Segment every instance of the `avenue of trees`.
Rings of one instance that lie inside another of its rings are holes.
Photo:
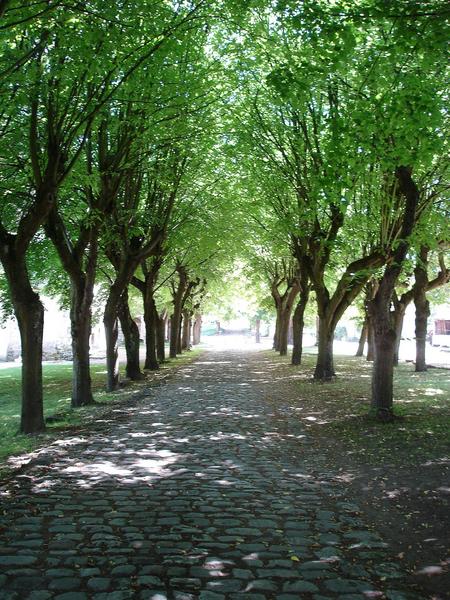
[[[42,353],[44,310],[39,293],[45,288],[63,299],[70,308],[73,360],[72,406],[93,404],[89,360],[94,294],[101,289],[107,349],[107,390],[119,389],[118,326],[123,331],[127,356],[126,377],[143,379],[139,356],[139,334],[133,319],[131,297],[141,297],[146,331],[145,369],[155,370],[166,359],[165,338],[168,332],[171,359],[197,341],[205,299],[219,298],[235,261],[241,261],[265,311],[269,297],[276,315],[275,350],[287,354],[289,324],[293,320],[293,365],[301,364],[305,309],[313,303],[318,319],[318,355],[313,379],[327,381],[335,376],[332,338],[346,309],[357,301],[364,312],[363,332],[373,353],[372,406],[377,417],[388,420],[393,416],[393,374],[405,309],[413,301],[416,309],[417,372],[426,369],[425,345],[430,291],[450,281],[445,255],[448,250],[448,71],[446,57],[450,10],[445,2],[408,0],[394,5],[383,0],[285,0],[111,1],[0,1],[0,250],[3,306],[17,318],[22,344],[22,433],[43,432]]]

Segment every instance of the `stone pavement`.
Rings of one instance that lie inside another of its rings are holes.
[[[35,463],[0,488],[0,599],[119,600],[129,598],[160,600],[266,600],[387,598],[395,600],[423,597],[405,588],[398,566],[388,558],[388,549],[376,533],[368,530],[341,482],[337,483],[331,468],[310,447],[309,434],[277,395],[280,384],[257,353],[207,352],[158,388],[150,388],[148,397],[132,408],[118,409],[119,421],[106,423],[90,436],[65,439],[47,449]]]

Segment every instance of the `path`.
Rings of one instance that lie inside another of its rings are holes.
[[[345,487],[332,481],[333,476],[309,447],[308,432],[283,412],[283,400],[277,397],[277,381],[267,370],[261,355],[232,352],[207,352],[194,364],[184,368],[165,385],[153,390],[145,402],[126,411],[130,413],[87,438],[73,438],[55,445],[32,466],[0,489],[0,598],[82,600],[86,598],[117,600],[121,598],[191,600],[266,600],[388,598],[392,600],[424,597],[402,589],[401,574],[394,563],[388,561],[385,546],[376,533],[367,530],[355,506],[345,495]]]

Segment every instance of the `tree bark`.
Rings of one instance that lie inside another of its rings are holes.
[[[198,313],[195,316],[194,320],[193,331],[193,345],[197,345],[200,343],[201,339],[201,335],[202,315]]]
[[[167,312],[163,311],[160,315],[156,314],[157,319],[156,334],[157,354],[157,358],[160,363],[164,363],[166,359],[165,356],[166,327],[167,325]]]
[[[360,357],[364,356],[364,349],[367,339],[367,332],[368,328],[367,319],[365,317],[360,336],[357,350],[355,356]]]
[[[144,308],[144,319],[146,331],[146,352],[144,369],[149,370],[159,370],[159,365],[156,346],[157,346],[157,330],[159,326],[159,319],[153,295],[153,289],[149,298],[147,296]]]
[[[414,272],[415,277],[414,292],[415,316],[416,355],[415,368],[415,372],[423,372],[427,371],[426,356],[426,339],[428,318],[430,314],[430,310],[429,303],[426,296],[427,287],[429,283],[428,276],[428,247],[422,246],[420,250],[419,257]]]
[[[260,331],[261,323],[261,319],[257,318],[256,317],[255,324],[255,342],[259,344],[261,340],[261,335]]]
[[[394,350],[393,365],[398,367],[399,359],[399,352],[401,341],[401,336],[402,332],[405,313],[409,302],[407,304],[400,301],[396,306],[392,316],[393,320],[394,327],[396,339],[395,340]]]
[[[397,247],[393,250],[379,283],[379,287],[373,299],[369,303],[369,308],[373,321],[374,331],[375,353],[372,377],[372,407],[379,419],[384,421],[393,419],[393,364],[395,349],[396,334],[390,310],[394,289],[409,247],[409,239],[414,229],[417,208],[419,201],[419,191],[411,175],[411,169],[407,167],[399,167],[395,174],[399,189],[399,193],[405,197],[405,207],[403,213],[401,230]]]
[[[140,368],[140,338],[139,329],[130,312],[129,303],[128,288],[125,288],[121,295],[118,307],[118,316],[120,321],[122,332],[124,336],[127,361],[126,364],[126,376],[132,380],[142,380],[144,376]]]
[[[372,318],[371,317],[367,319],[367,342],[368,348],[367,350],[366,361],[373,362],[375,353],[373,326]]]
[[[189,350],[191,345],[191,314],[189,310],[183,310],[182,338],[181,345],[181,350]]]
[[[110,392],[118,390],[120,386],[119,365],[118,350],[118,330],[117,303],[113,300],[108,299],[105,309],[103,319],[105,331],[106,345],[106,355],[107,377],[106,388],[108,392]]]
[[[187,273],[185,267],[178,265],[176,270],[178,274],[178,285],[173,291],[173,312],[170,318],[170,343],[169,354],[170,358],[176,358],[177,354],[181,353],[181,341],[180,337],[183,302],[183,298],[187,285]]]
[[[281,307],[277,306],[276,307],[276,318],[274,334],[273,341],[273,350],[274,350],[278,352],[280,349],[280,335],[281,313]]]
[[[70,312],[73,362],[72,393],[71,404],[74,408],[93,404],[95,402],[92,392],[92,384],[90,370],[90,341],[92,318],[92,308],[93,295],[94,277],[83,277],[77,282],[73,277],[71,281],[71,307]]]
[[[286,356],[288,349],[288,336],[290,319],[290,315],[292,306],[284,308],[281,313],[279,335],[279,347],[278,349],[280,356]]]
[[[318,353],[316,365],[314,373],[314,379],[319,380],[328,381],[332,379],[335,375],[333,353],[333,347],[334,329],[326,318],[319,316],[318,345]]]
[[[302,358],[302,348],[304,324],[304,313],[307,305],[309,294],[309,288],[307,285],[305,289],[301,290],[300,297],[295,309],[293,316],[293,347],[291,363],[294,365],[300,365]]]
[[[21,341],[22,373],[22,399],[20,431],[27,434],[43,432],[45,428],[43,409],[42,364],[42,350],[44,315],[44,308],[37,293],[33,291],[30,281],[24,253],[15,253],[11,246],[6,253],[3,248],[2,262],[8,282],[15,313],[18,323]]]

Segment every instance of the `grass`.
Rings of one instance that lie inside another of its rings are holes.
[[[449,454],[450,444],[450,371],[443,369],[430,369],[424,373],[415,373],[413,365],[402,363],[395,369],[394,390],[394,410],[399,419],[389,423],[381,423],[370,415],[370,393],[372,365],[362,358],[339,356],[335,357],[336,379],[328,383],[312,382],[311,378],[316,358],[310,354],[305,354],[302,367],[294,367],[286,363],[286,358],[281,359],[269,351],[265,355],[276,363],[288,381],[295,377],[293,405],[296,415],[321,438],[336,439],[345,449],[346,453],[373,464],[404,464],[440,460]]]
[[[71,409],[71,384],[72,364],[48,364],[43,366],[44,406],[44,415],[46,419],[51,418],[45,433],[33,436],[18,433],[20,423],[21,401],[21,366],[0,369],[0,475],[5,469],[5,461],[10,456],[32,451],[40,446],[50,443],[65,431],[80,428],[102,417],[110,408],[114,404],[129,400],[132,395],[141,390],[143,384],[159,380],[165,377],[173,370],[191,362],[202,352],[196,348],[162,365],[160,371],[149,373],[144,382],[132,382],[118,392],[107,393],[105,389],[106,369],[104,364],[91,366],[92,385],[95,399],[98,404],[77,409]],[[121,364],[121,376],[125,367]]]

